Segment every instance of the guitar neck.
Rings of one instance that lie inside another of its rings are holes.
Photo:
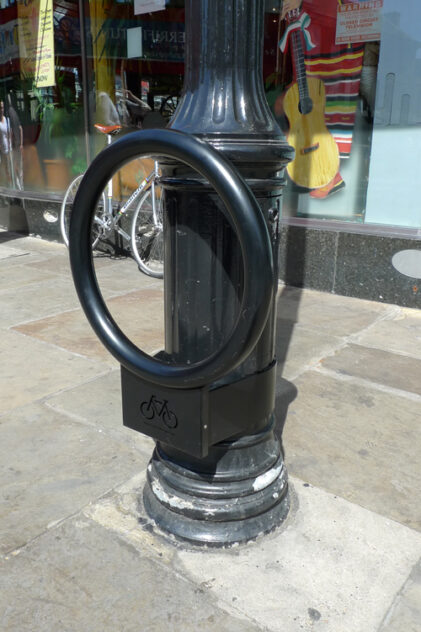
[[[304,58],[304,54],[301,37],[301,33],[298,31],[291,32],[293,51],[293,61],[295,69],[296,77],[299,93],[300,101],[304,102],[309,99],[309,94],[306,74],[306,70]]]

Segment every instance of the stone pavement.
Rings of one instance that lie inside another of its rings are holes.
[[[63,246],[2,231],[0,235],[0,317],[2,361],[0,367],[0,632],[235,632],[262,631],[297,632],[413,632],[421,630],[421,312],[400,307],[290,288],[280,288],[277,346],[279,361],[277,409],[290,480],[292,508],[283,527],[255,542],[225,550],[194,549],[165,538],[149,520],[140,501],[146,467],[154,446],[151,440],[122,427],[118,365],[95,339],[80,309],[70,277],[67,252]],[[138,345],[152,352],[162,347],[162,282],[141,275],[132,261],[98,256],[95,261],[98,278],[112,314]]]

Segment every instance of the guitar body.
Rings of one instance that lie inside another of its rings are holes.
[[[288,136],[288,141],[296,150],[296,157],[287,167],[287,171],[292,181],[302,188],[315,189],[325,186],[334,178],[339,168],[339,153],[337,145],[326,126],[324,117],[325,105],[325,90],[323,80],[311,77],[307,78],[308,95],[312,102],[312,110],[306,114],[302,114],[299,108],[300,100],[299,89],[297,83],[292,84],[285,93],[284,100],[284,110],[290,125]]]

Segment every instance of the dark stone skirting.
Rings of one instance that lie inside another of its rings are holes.
[[[403,250],[421,250],[420,241],[416,239],[329,230],[318,229],[284,224],[281,229],[280,262],[280,278],[285,284],[297,287],[309,288],[341,295],[400,305],[415,308],[421,307],[421,278],[409,277],[397,271],[392,263],[392,256]]]

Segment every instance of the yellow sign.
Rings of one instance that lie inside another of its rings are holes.
[[[18,0],[18,17],[19,47],[22,78],[33,78],[35,87],[46,87],[55,85],[53,9],[52,0]]]

